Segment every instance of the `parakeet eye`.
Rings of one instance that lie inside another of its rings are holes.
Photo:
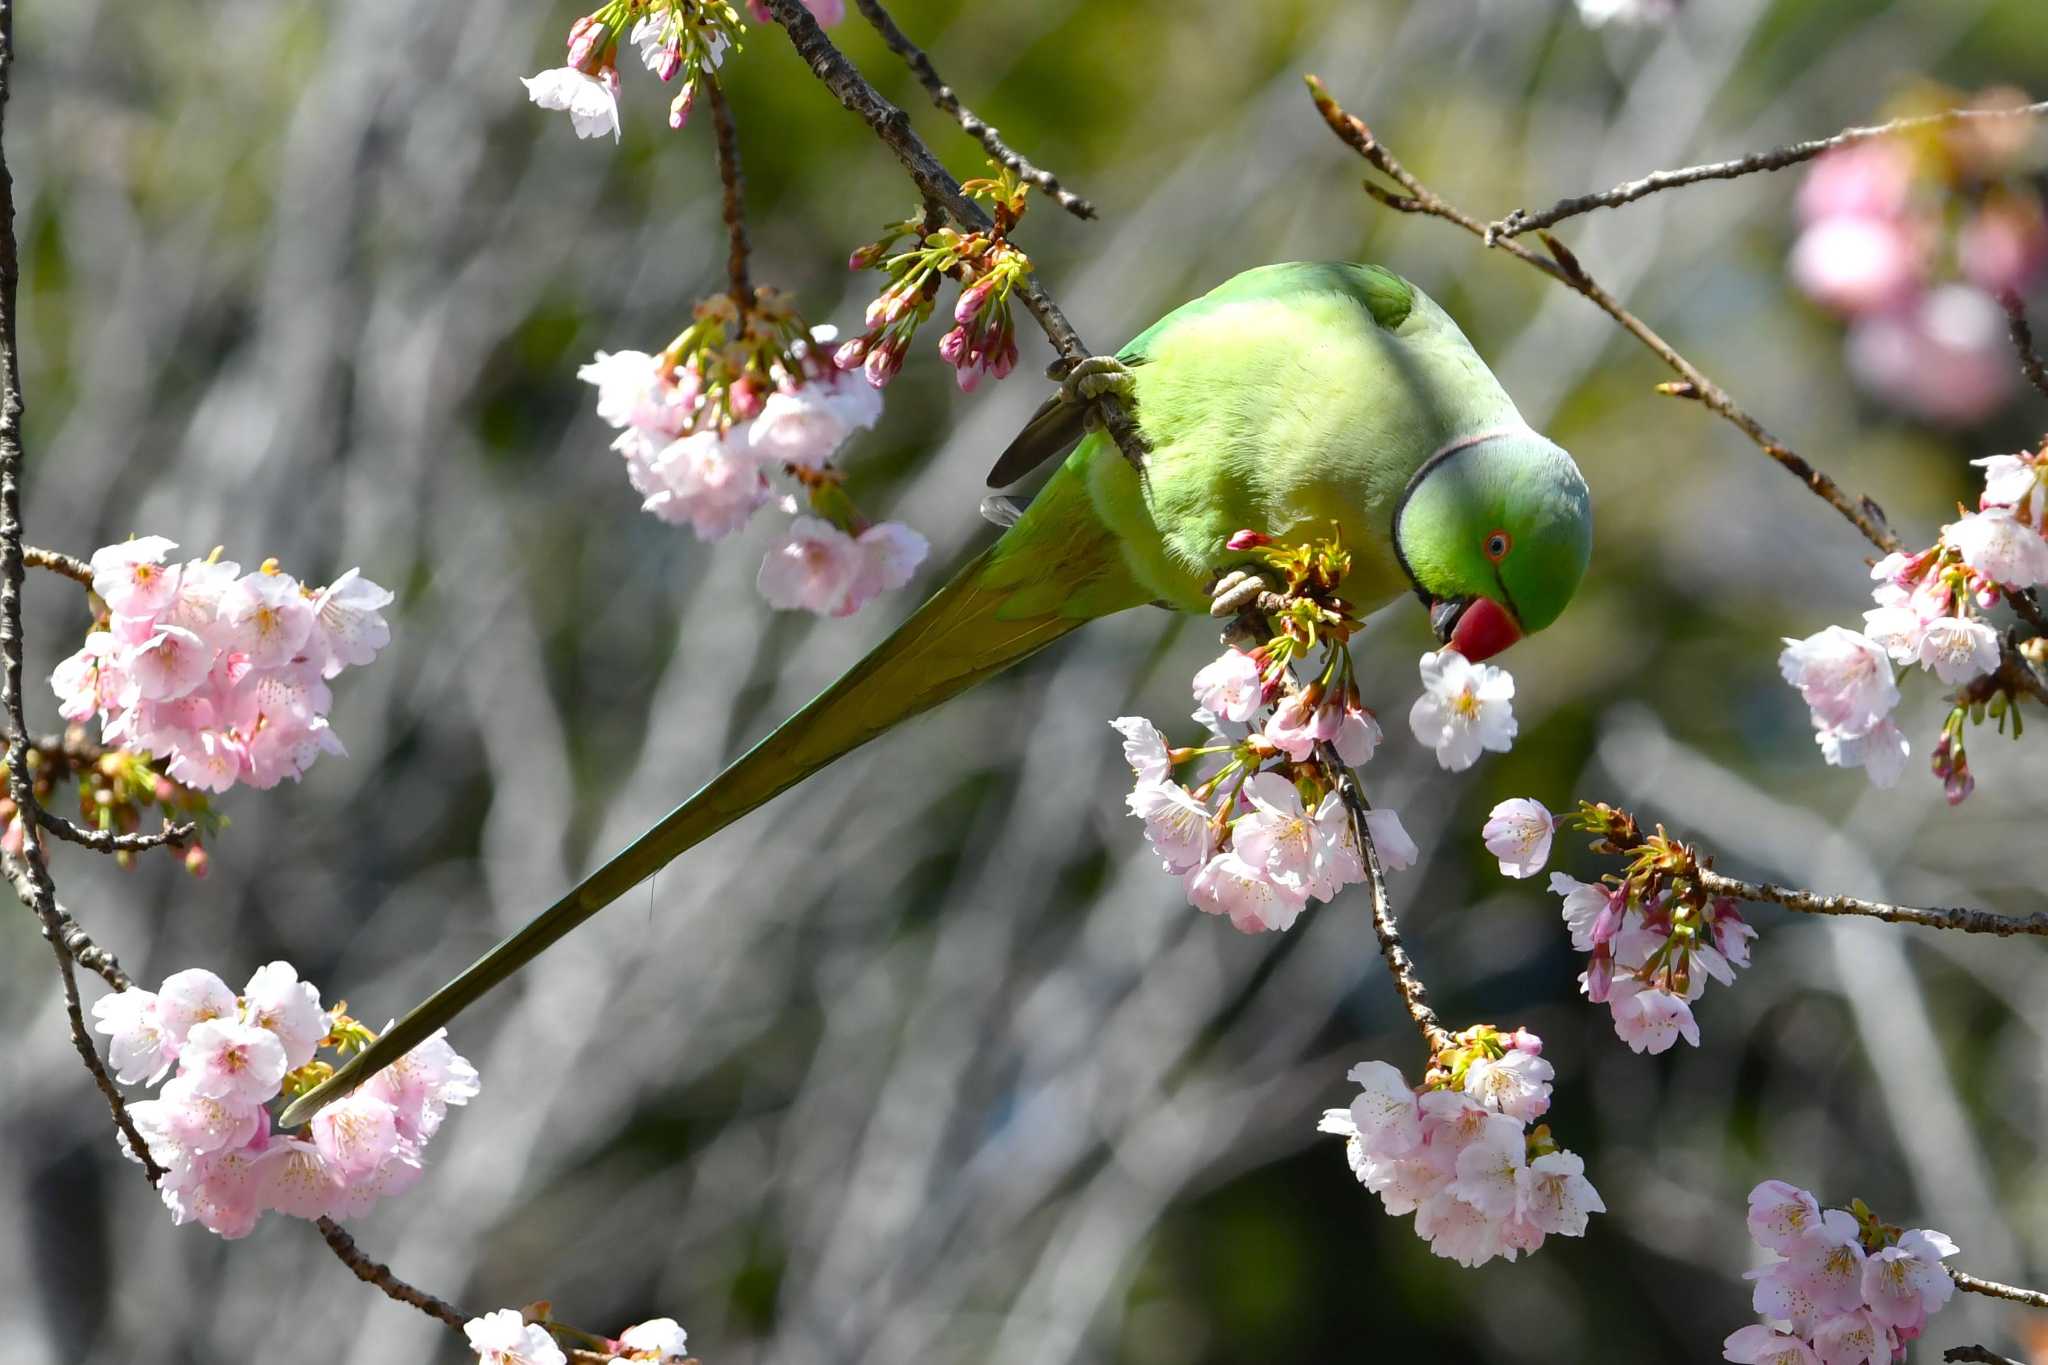
[[[1495,530],[1487,537],[1484,547],[1485,553],[1489,560],[1498,563],[1505,557],[1511,547],[1512,539],[1505,530]]]

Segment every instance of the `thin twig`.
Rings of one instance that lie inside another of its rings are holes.
[[[1742,430],[1761,450],[1839,512],[1877,548],[1887,553],[1900,549],[1900,542],[1885,523],[1881,510],[1868,498],[1852,500],[1832,479],[1798,455],[1741,408],[1695,366],[1598,284],[1561,243],[1546,235],[1544,240],[1552,258],[1547,260],[1515,241],[1492,236],[1487,226],[1431,191],[1382,146],[1364,123],[1341,108],[1315,76],[1307,77],[1316,106],[1333,131],[1371,164],[1408,191],[1400,196],[1368,183],[1367,188],[1381,202],[1401,212],[1420,213],[1445,219],[1577,291],[1606,313],[1681,377],[1684,387],[1672,391],[1693,398]]]
[[[131,988],[132,981],[111,952],[99,946],[59,902],[57,906],[58,932],[55,940],[78,965],[96,973],[116,992]],[[0,873],[9,881],[24,904],[32,904],[33,893],[26,869],[19,859],[0,853]]]
[[[2022,1365],[2019,1361],[1995,1353],[1980,1344],[1948,1348],[1942,1356],[1943,1362],[1974,1362],[1978,1365]]]
[[[1961,123],[2031,117],[2048,114],[2048,102],[2004,108],[1958,109],[1899,119],[1880,125],[1849,128],[1828,137],[1801,142],[1729,160],[1655,172],[1602,191],[1560,200],[1550,208],[1537,213],[1517,210],[1489,226],[1494,239],[1511,238],[1594,210],[1621,206],[1655,193],[1707,181],[1732,179],[1763,172],[1771,172],[1809,161],[1829,151],[1867,141]]]
[[[2008,289],[2000,291],[1999,300],[2008,317],[2010,337],[2024,375],[2037,390],[2048,396],[2048,370],[2034,348],[2034,343],[2024,301],[2017,291]]]
[[[2025,1305],[2033,1308],[2048,1310],[2048,1293],[2014,1286],[1979,1278],[1960,1271],[1951,1270],[1950,1274],[1957,1287],[1964,1291]]]
[[[376,1287],[390,1298],[418,1309],[460,1332],[465,1320],[460,1311],[444,1301],[397,1278],[386,1265],[373,1260],[358,1247],[349,1232],[329,1218],[323,1216],[315,1221],[323,1238],[334,1253],[359,1279]]]
[[[33,546],[23,546],[24,563],[29,567],[45,569],[70,579],[88,588],[93,584],[93,573],[88,563],[75,557],[58,552],[40,549]]]
[[[35,914],[56,958],[72,1043],[108,1103],[114,1120],[154,1183],[162,1175],[94,1045],[83,1016],[73,960],[65,944],[66,918],[58,909],[55,886],[44,858],[33,779],[27,760],[30,746],[22,699],[23,663],[22,595],[25,575],[20,499],[22,399],[17,364],[16,310],[20,262],[14,230],[13,182],[0,141],[0,702],[4,702],[7,727],[8,784],[17,809],[23,814],[22,900]],[[0,139],[4,139],[4,114],[11,88],[14,7],[10,0],[0,0]]]
[[[857,7],[890,48],[902,58],[928,92],[936,106],[956,120],[968,135],[977,139],[993,159],[1055,199],[1062,208],[1082,220],[1095,219],[1097,211],[1087,199],[1062,188],[1056,175],[1033,164],[1001,140],[997,129],[977,116],[963,104],[954,90],[942,80],[925,52],[909,39],[877,0],[855,0]]]
[[[1451,1038],[1428,1000],[1427,992],[1405,948],[1385,886],[1384,872],[1367,821],[1369,806],[1351,770],[1340,761],[1327,743],[1318,748],[1326,765],[1336,776],[1338,789],[1350,815],[1353,830],[1362,850],[1375,933],[1397,990],[1410,1017],[1421,1034],[1431,1058],[1451,1044]]]
[[[2009,937],[2019,935],[2048,936],[2048,913],[2040,912],[2021,918],[1973,908],[1919,908],[1786,888],[1767,883],[1749,882],[1703,868],[1700,873],[1700,887],[1711,894],[1755,902],[1770,902],[1800,913],[1870,917],[1894,923]]]
[[[707,72],[703,79],[711,106],[715,133],[716,160],[723,190],[722,211],[728,237],[728,275],[730,296],[743,318],[752,309],[754,300],[748,272],[749,249],[744,212],[744,179],[733,116],[720,81]]]
[[[994,225],[982,208],[963,194],[959,184],[911,128],[908,114],[882,97],[830,40],[800,0],[765,0],[767,7],[790,38],[797,54],[843,106],[864,120],[905,169],[922,195],[942,205],[959,226],[970,232],[988,232]],[[1016,287],[1020,298],[1063,359],[1074,365],[1092,355],[1067,319],[1031,273]],[[1130,414],[1114,393],[1106,392],[1092,400],[1103,423],[1127,460],[1142,473],[1147,446]]]
[[[102,853],[135,852],[162,847],[184,848],[198,832],[195,822],[166,823],[159,832],[116,833],[109,830],[90,829],[38,807],[35,813],[41,826],[61,839]]]

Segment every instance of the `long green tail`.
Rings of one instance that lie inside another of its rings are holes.
[[[964,568],[879,646],[811,702],[558,901],[397,1022],[375,1043],[289,1107],[280,1122],[293,1127],[404,1054],[577,926],[698,843],[869,740],[1021,660],[1089,620],[1145,602],[1149,596],[1132,577],[1117,539],[1096,516],[1085,489],[1084,465],[1094,451],[1086,447],[1056,474],[1010,532]]]

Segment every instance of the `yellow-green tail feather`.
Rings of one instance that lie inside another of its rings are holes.
[[[1092,448],[1086,448],[1060,470],[1006,536],[963,568],[894,633],[826,690],[552,906],[406,1015],[371,1047],[288,1108],[281,1121],[291,1127],[411,1049],[558,939],[693,846],[869,740],[1025,658],[1088,620],[1143,603],[1149,595],[1132,578],[1117,540],[1094,513],[1081,475]]]

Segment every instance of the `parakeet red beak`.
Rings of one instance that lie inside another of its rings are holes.
[[[1475,598],[1465,602],[1438,602],[1431,610],[1431,625],[1438,638],[1473,662],[1483,661],[1505,650],[1521,638],[1522,631],[1509,612],[1491,599]]]

